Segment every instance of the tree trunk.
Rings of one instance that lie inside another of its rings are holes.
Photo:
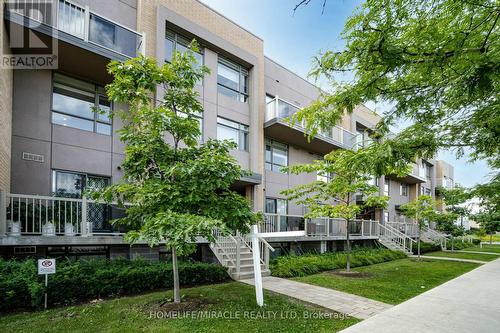
[[[174,303],[180,303],[180,289],[179,280],[178,267],[176,249],[172,247],[172,260],[173,270],[174,290]]]
[[[492,239],[493,233],[490,233],[490,245],[492,245]]]
[[[346,221],[346,238],[347,246],[346,265],[346,272],[350,272],[350,254],[351,250],[350,245],[350,231],[349,229],[350,221],[348,218]]]
[[[419,229],[417,243],[417,260],[420,261],[421,251],[420,252],[421,242],[421,229],[422,229],[419,221],[417,219],[417,224]]]
[[[451,239],[452,243],[452,246],[451,251],[454,252],[454,236],[452,235]]]

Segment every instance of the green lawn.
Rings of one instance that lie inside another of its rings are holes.
[[[482,248],[478,246],[467,248],[464,249],[464,251],[469,251],[486,252],[499,253],[500,255],[500,245],[484,245],[484,243]]]
[[[496,255],[485,254],[471,253],[457,252],[442,251],[438,251],[434,252],[424,253],[425,256],[444,257],[466,259],[485,261],[489,261],[497,259],[499,259],[500,257]]]
[[[496,234],[492,236],[492,241],[495,242],[500,242],[500,234]],[[484,242],[490,242],[490,235],[485,235],[487,236],[484,236],[480,239]]]
[[[139,331],[156,332],[299,332],[335,332],[352,325],[360,320],[352,318],[342,318],[341,314],[329,312],[325,309],[306,304],[277,294],[265,293],[265,306],[261,309],[255,304],[255,293],[253,287],[237,282],[233,282],[180,290],[185,295],[183,312],[184,318],[166,319],[160,317],[165,317],[171,309],[158,308],[158,304],[167,297],[172,297],[170,292],[157,292],[139,296],[119,298],[102,302],[36,312],[12,314],[0,317],[0,332],[121,332],[135,332]],[[219,317],[225,315],[227,319],[221,318],[205,319],[185,318],[190,313],[186,311],[194,311],[199,314],[210,313]],[[305,318],[304,314],[316,315],[328,313],[331,319]],[[187,306],[198,300],[198,306]],[[263,314],[268,317],[262,319]],[[230,314],[233,318],[227,318]],[[276,314],[276,319],[272,318]]]
[[[473,269],[479,266],[480,264],[423,259],[419,262],[414,259],[401,259],[369,266],[355,268],[353,270],[365,273],[366,276],[353,278],[335,275],[330,272],[326,272],[319,274],[296,278],[292,279],[298,281],[355,294],[387,303],[392,304],[398,304],[447,281]]]

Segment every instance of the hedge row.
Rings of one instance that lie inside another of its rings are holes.
[[[429,252],[439,251],[441,250],[441,246],[438,244],[425,242],[421,241],[420,244],[420,253],[423,254]],[[417,255],[418,253],[418,245],[415,243],[414,242],[412,249],[414,255]]]
[[[171,264],[159,262],[149,262],[141,260],[93,260],[83,261],[61,261],[57,263],[57,273],[49,276],[48,297],[49,305],[57,305],[68,304],[91,299],[143,292],[163,288],[171,288],[173,284]],[[9,311],[22,308],[27,309],[39,308],[43,303],[43,296],[45,289],[43,276],[38,276],[35,260],[17,261],[6,261],[0,260],[0,312]],[[225,268],[219,265],[203,263],[180,262],[179,267],[179,274],[181,286],[221,282],[229,278]]]
[[[299,256],[293,255],[279,257],[271,262],[271,271],[273,276],[284,277],[294,277],[315,274],[323,271],[346,268],[346,252],[329,252],[322,254],[307,254]],[[369,265],[407,257],[403,252],[384,249],[360,249],[351,251],[351,267],[356,267]]]

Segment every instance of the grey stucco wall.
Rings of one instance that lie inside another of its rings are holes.
[[[51,124],[52,70],[19,70],[14,72],[13,124],[12,139],[12,182],[11,189],[12,193],[50,195],[52,190],[52,170],[56,169],[79,172],[110,177],[117,181],[120,176],[119,164],[123,158],[123,146],[116,133],[111,136]],[[24,151],[45,156],[43,163],[23,160],[21,155]],[[112,130],[116,131],[121,125],[119,121],[115,121]]]

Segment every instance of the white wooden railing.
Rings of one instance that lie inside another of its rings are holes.
[[[432,242],[440,245],[442,249],[446,249],[448,240],[448,236],[445,234],[437,231],[427,226],[423,226],[422,231],[422,240],[428,242]]]
[[[109,224],[109,220],[114,217],[118,217],[121,209],[116,207],[115,203],[109,204],[84,198],[73,198],[50,196],[41,196],[9,193],[1,192],[0,197],[0,220],[1,228],[10,236],[33,236],[37,235],[48,236],[90,236],[96,233],[103,235],[122,235],[123,233],[116,230]]]
[[[259,227],[259,232],[263,232],[267,233],[289,231],[305,231],[307,236],[342,237],[346,237],[347,229],[346,220],[338,218],[313,218],[307,219],[299,215],[294,215],[272,214],[266,213],[264,222]],[[366,237],[377,237],[379,233],[378,226],[378,221],[372,220],[365,220],[355,219],[350,222],[350,235]]]
[[[389,245],[393,244],[402,250],[408,253],[412,253],[413,249],[414,243],[416,243],[412,238],[402,233],[398,230],[390,226],[381,224],[379,227],[380,232],[379,237],[380,240],[383,244],[388,241]]]
[[[386,222],[385,225],[392,227],[396,229],[402,233],[411,237],[418,237],[418,226],[416,223],[406,222]]]

